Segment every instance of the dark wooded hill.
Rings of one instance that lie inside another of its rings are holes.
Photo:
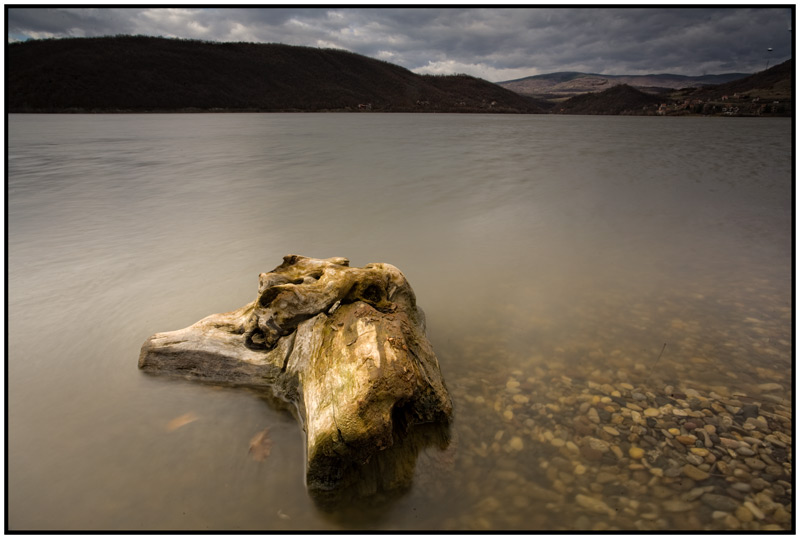
[[[10,112],[124,112],[162,111],[349,111],[541,113],[548,106],[486,81],[468,76],[431,76],[417,75],[402,67],[342,50],[301,47],[278,44],[222,43],[137,36],[37,40],[6,44],[6,110]]]
[[[556,106],[556,112],[568,114],[635,115],[640,115],[644,111],[657,107],[664,99],[658,96],[643,92],[628,85],[617,85],[601,92],[582,94],[572,97]]]
[[[768,69],[740,79],[717,85],[691,89],[684,89],[677,95],[708,99],[721,99],[725,97],[731,98],[736,94],[748,94],[749,96],[782,101],[792,100],[795,61],[791,59]]]

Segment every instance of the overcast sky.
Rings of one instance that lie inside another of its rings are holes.
[[[8,8],[8,41],[42,38],[136,34],[221,41],[271,42],[305,46],[340,48],[400,65],[418,73],[466,73],[495,82],[559,71],[575,71],[608,74],[669,73],[695,75],[735,72],[753,73],[791,58],[793,15],[790,5],[777,8],[714,7],[710,8],[594,8],[580,7],[548,8],[340,8],[336,7],[286,8],[69,8]]]

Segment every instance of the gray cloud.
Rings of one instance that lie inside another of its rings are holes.
[[[612,74],[676,73],[689,75],[730,72],[755,72],[791,57],[793,10],[789,8],[573,8],[342,8],[332,7],[301,8],[205,8],[201,7],[99,8],[8,8],[8,41],[39,38],[137,34],[222,41],[276,42],[295,45],[341,48],[401,65],[418,73],[468,73],[494,82],[555,71],[579,71]]]

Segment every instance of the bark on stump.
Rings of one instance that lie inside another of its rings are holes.
[[[152,335],[143,345],[138,366],[149,373],[180,375],[205,381],[267,389],[270,394],[294,405],[296,414],[307,436],[307,486],[312,493],[332,493],[359,481],[352,476],[371,466],[385,472],[388,466],[376,464],[382,457],[396,452],[408,427],[418,424],[433,423],[447,424],[453,409],[435,354],[425,335],[424,313],[416,306],[415,294],[401,272],[390,264],[369,264],[361,268],[350,268],[347,258],[316,259],[288,254],[280,266],[259,276],[258,299],[232,312],[211,315],[185,329]],[[393,466],[408,475],[408,465],[395,462]],[[392,482],[398,479],[374,477],[372,482]]]

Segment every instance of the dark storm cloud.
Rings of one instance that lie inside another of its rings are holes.
[[[127,34],[155,35],[223,41],[277,42],[295,45],[342,48],[395,63],[421,73],[467,73],[496,81],[555,71],[578,71],[614,74],[679,73],[688,75],[729,72],[753,72],[791,57],[792,9],[786,8],[492,8],[347,8],[327,7],[297,8],[124,8],[70,9],[14,8],[8,10],[8,39]]]

